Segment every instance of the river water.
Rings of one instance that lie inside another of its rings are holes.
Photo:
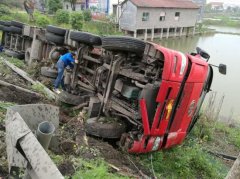
[[[194,52],[196,47],[200,47],[209,53],[211,57],[209,63],[217,65],[222,63],[227,65],[227,75],[222,75],[219,73],[217,68],[214,68],[214,77],[212,86],[212,90],[217,92],[217,100],[220,100],[221,96],[225,94],[224,102],[222,107],[221,114],[227,117],[234,113],[234,118],[240,120],[240,58],[240,36],[231,34],[220,34],[216,33],[216,34],[207,35],[184,38],[179,38],[164,40],[158,42],[163,46],[181,51],[186,53],[189,52]],[[217,29],[217,31],[227,32],[234,33],[240,33],[240,28],[216,27],[210,27]]]

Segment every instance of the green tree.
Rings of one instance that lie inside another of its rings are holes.
[[[56,14],[55,18],[56,16],[56,21],[59,23],[63,23],[68,24],[69,22],[70,17],[69,12],[61,9],[60,9],[58,10],[57,10]]]
[[[55,12],[59,9],[62,9],[62,4],[61,0],[48,0],[48,7],[49,13],[57,13]]]
[[[70,22],[73,29],[77,30],[81,30],[83,26],[83,14],[79,12],[72,12],[71,14],[71,18]]]

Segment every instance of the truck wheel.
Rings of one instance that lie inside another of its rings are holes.
[[[8,56],[20,59],[21,60],[23,60],[25,56],[25,54],[21,52],[17,52],[10,50],[5,50],[5,54]]]
[[[0,25],[0,31],[4,31],[4,26],[2,25]]]
[[[119,120],[108,121],[110,120],[103,118],[101,118],[97,120],[97,118],[91,118],[87,120],[85,124],[85,129],[88,134],[99,137],[106,138],[114,139],[115,138],[120,138],[122,134],[126,132],[126,124],[123,122]]]
[[[59,45],[63,45],[64,43],[64,37],[57,35],[56,35],[52,33],[46,33],[46,40],[54,43]]]
[[[4,26],[3,31],[7,32],[11,32],[11,27],[7,26]]]
[[[11,25],[19,28],[24,28],[22,27],[26,24],[16,21],[11,21]]]
[[[65,91],[62,91],[58,96],[58,97],[61,102],[73,105],[78,105],[83,103],[87,101],[87,98],[84,96],[74,95],[69,93]]]
[[[5,25],[5,21],[0,20],[0,25]]]
[[[138,54],[141,55],[144,53],[145,47],[145,42],[142,41],[134,38],[118,36],[112,36],[110,37],[103,37],[102,40],[102,48],[103,48],[107,50],[114,51],[120,51],[133,52]]]
[[[89,45],[95,45],[97,46],[102,44],[101,38],[100,37],[90,33],[76,31],[72,31],[70,35],[70,39],[71,39],[78,42]]]
[[[58,74],[57,70],[49,67],[41,67],[41,75],[46,76],[44,77],[56,78]]]
[[[47,32],[53,33],[57,35],[64,36],[65,36],[66,30],[67,29],[60,28],[55,26],[49,25],[46,27]]]
[[[9,21],[1,21],[4,23],[2,25],[10,27],[8,26],[11,26],[11,22]]]
[[[14,26],[10,26],[10,32],[12,32],[14,34],[22,34],[22,29]]]

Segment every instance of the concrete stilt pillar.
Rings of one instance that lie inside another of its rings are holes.
[[[155,40],[154,39],[154,27],[151,31],[151,41]]]
[[[181,27],[180,30],[180,37],[181,37],[183,33],[183,28],[185,27]]]
[[[162,40],[163,34],[163,28],[161,28],[160,40],[161,38]]]
[[[187,27],[186,36],[187,38],[189,36],[190,28],[191,27]]]
[[[144,38],[145,42],[147,39],[147,29],[145,29],[145,33]]]
[[[192,36],[193,35],[194,36],[195,35],[195,31],[196,29],[194,25],[193,30]]]
[[[177,28],[178,27],[174,28],[174,37],[178,36],[177,35],[176,32],[177,34]]]
[[[170,28],[167,28],[167,33],[166,37],[168,40],[169,34],[169,32]]]
[[[134,38],[137,38],[137,30],[135,30],[134,33]]]

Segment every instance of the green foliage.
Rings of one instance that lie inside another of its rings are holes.
[[[101,22],[97,22],[89,21],[90,22],[85,22],[82,30],[87,32],[94,33],[100,35],[122,35],[122,32],[119,32],[116,26],[112,24],[107,22],[105,23]]]
[[[73,29],[78,30],[82,30],[83,24],[83,14],[79,12],[72,12],[71,15],[70,23]]]
[[[217,123],[215,127],[216,129],[217,130],[221,132],[224,132],[227,136],[228,142],[232,143],[237,147],[240,149],[240,132],[239,128],[231,127],[230,127],[225,124],[221,123]]]
[[[84,10],[83,13],[84,21],[91,21],[92,17],[91,12],[90,10]]]
[[[56,10],[62,9],[62,4],[61,0],[48,0],[48,7],[49,13],[55,13],[58,11]]]
[[[34,14],[35,22],[37,26],[44,27],[45,27],[50,24],[50,19],[45,15],[41,14],[37,12],[35,13]]]
[[[55,16],[57,23],[63,23],[68,24],[69,22],[70,17],[69,12],[61,9],[59,11],[58,9]]]
[[[78,170],[77,171],[72,178],[75,179],[85,179],[90,178],[101,179],[105,178],[118,179],[125,178],[127,177],[122,177],[118,175],[110,173],[108,170],[108,166],[107,165],[104,161],[100,159],[98,160],[87,160],[89,161],[78,159],[75,163],[77,162],[79,166],[77,166]]]
[[[16,58],[15,58],[11,57],[13,58],[8,58],[8,61],[13,64],[19,68],[24,69],[26,66],[24,62]]]
[[[7,6],[0,4],[0,18],[2,16],[6,16],[11,14],[10,10]]]
[[[199,144],[195,141],[188,139],[190,140],[185,141],[184,145],[178,146],[174,148],[165,151],[153,153],[152,164],[156,174],[158,178],[224,178],[227,172],[227,168],[221,164],[214,158],[207,153],[202,150]],[[147,167],[151,168],[151,160],[150,155],[142,156],[142,160]]]
[[[2,2],[0,3],[9,7],[13,7],[22,8],[22,1],[16,0],[18,1],[14,0],[1,0],[0,2]]]

